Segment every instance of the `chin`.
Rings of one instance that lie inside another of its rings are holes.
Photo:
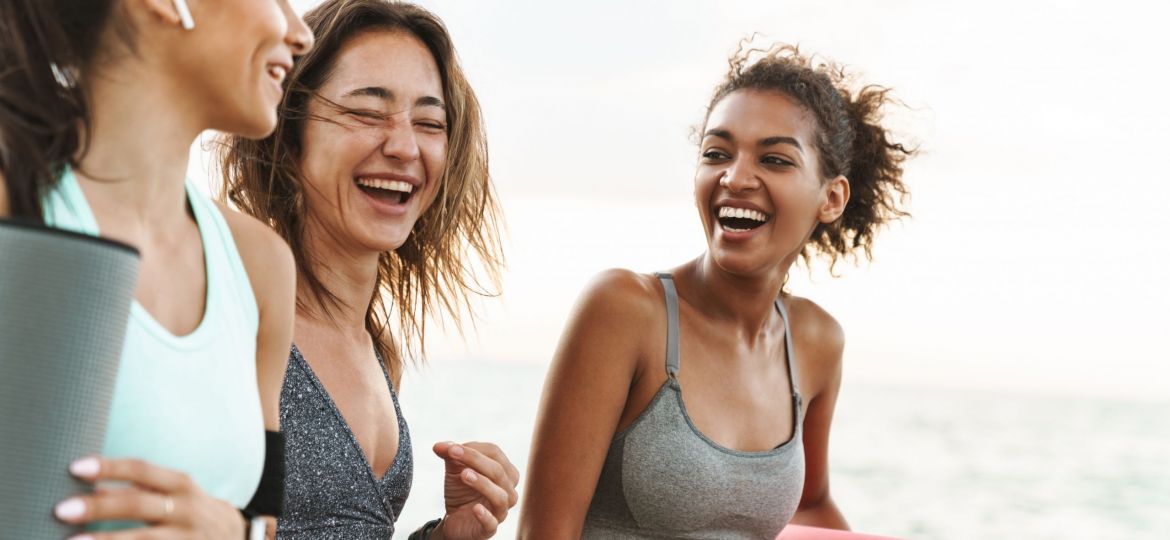
[[[254,139],[262,139],[272,134],[275,130],[277,123],[276,113],[274,112],[261,118],[252,119],[248,133],[239,133],[246,137]]]
[[[407,237],[395,238],[387,235],[374,238],[368,238],[364,244],[366,248],[373,252],[380,253],[393,252],[405,245]]]
[[[778,265],[775,263],[770,263],[753,256],[749,253],[729,253],[716,250],[709,250],[710,256],[717,267],[729,274],[747,277],[761,274],[773,269]]]
[[[262,139],[272,134],[276,128],[277,120],[276,106],[267,100],[259,99],[250,105],[242,103],[235,109],[234,122],[230,125],[215,129],[252,139]]]
[[[275,118],[269,119],[245,119],[245,121],[225,126],[214,126],[209,129],[239,136],[248,139],[258,140],[266,138],[274,132],[276,125]]]

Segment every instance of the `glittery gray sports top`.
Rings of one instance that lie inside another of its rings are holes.
[[[670,274],[658,274],[665,290],[668,319],[666,367],[668,378],[641,416],[612,440],[582,531],[582,539],[634,539],[657,538],[692,539],[774,539],[795,513],[803,488],[805,468],[801,427],[803,415],[797,385],[788,315],[780,301],[774,303],[785,324],[785,337],[794,426],[792,438],[777,448],[762,452],[744,452],[722,447],[701,433],[687,414],[677,376],[679,368],[678,333],[678,298]]]
[[[377,478],[351,430],[326,390],[294,344],[292,348],[280,399],[281,426],[286,438],[285,482],[283,514],[278,523],[277,538],[284,540],[315,539],[360,540],[389,539],[394,531],[394,525],[409,494],[412,481],[413,467],[410,435],[391,380],[383,364],[383,371],[393,399],[400,434],[397,455],[383,478]]]

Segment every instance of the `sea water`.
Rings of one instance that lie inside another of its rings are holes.
[[[855,530],[912,539],[1170,539],[1170,403],[1068,395],[1034,395],[977,390],[854,383],[847,381],[836,410],[830,444],[831,487],[834,498]],[[433,442],[478,440],[496,442],[524,474],[538,401],[547,366],[464,360],[437,360],[405,375],[401,402],[413,435],[416,468],[413,489],[397,527],[402,538],[422,523],[442,515],[442,462],[430,451]],[[518,505],[498,531],[497,538],[515,538]]]

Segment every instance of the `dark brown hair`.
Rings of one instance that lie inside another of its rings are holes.
[[[890,132],[881,125],[884,107],[892,102],[888,88],[867,84],[855,92],[850,89],[852,80],[841,65],[819,58],[802,55],[798,47],[780,44],[764,49],[750,47],[746,40],[729,60],[729,70],[723,83],[718,86],[708,107],[708,113],[721,100],[733,92],[744,90],[772,91],[781,93],[799,102],[816,120],[815,143],[821,175],[824,181],[842,175],[849,180],[850,196],[841,218],[829,224],[819,223],[801,254],[806,263],[811,259],[810,248],[829,260],[831,269],[841,257],[872,259],[873,236],[880,227],[892,221],[909,215],[902,207],[909,193],[902,179],[903,161],[917,151],[891,140]]]
[[[0,98],[0,169],[4,174],[12,215],[43,222],[42,198],[55,184],[66,166],[75,166],[85,150],[81,134],[87,131],[91,120],[88,101],[81,79],[98,58],[103,33],[113,18],[115,0],[3,0],[0,4]],[[126,39],[127,30],[116,24],[119,35]]]
[[[421,216],[403,246],[380,256],[377,285],[367,310],[366,326],[388,367],[398,374],[404,357],[424,358],[425,327],[428,317],[448,314],[458,327],[461,313],[471,311],[471,294],[494,295],[499,285],[499,271],[502,261],[498,232],[499,210],[489,177],[486,138],[479,103],[459,64],[448,31],[437,16],[413,4],[383,0],[328,0],[304,16],[317,41],[312,51],[298,61],[285,82],[285,95],[274,134],[259,141],[229,135],[220,148],[220,164],[225,181],[220,195],[271,226],[291,245],[301,283],[313,296],[312,300],[327,313],[340,302],[325,286],[314,271],[305,238],[306,207],[303,176],[299,168],[305,123],[315,119],[308,110],[320,87],[329,79],[344,45],[365,32],[404,31],[418,38],[433,55],[441,76],[449,128],[446,167],[433,205]],[[397,324],[402,333],[397,345],[390,331],[391,307],[397,309]],[[490,289],[483,286],[473,263],[486,273]],[[384,294],[390,293],[392,306],[385,305]],[[298,299],[298,308],[307,308],[303,299]]]

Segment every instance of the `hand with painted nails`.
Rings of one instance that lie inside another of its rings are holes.
[[[73,462],[69,469],[74,476],[87,482],[109,481],[123,483],[127,487],[101,488],[94,494],[70,498],[57,504],[53,512],[60,521],[76,525],[108,521],[143,521],[147,526],[143,528],[111,532],[92,532],[73,537],[69,540],[126,540],[150,538],[168,538],[200,540],[230,540],[244,538],[245,522],[240,512],[227,502],[209,496],[185,474],[135,459],[107,459],[88,457]]]
[[[498,447],[490,443],[472,442],[461,444],[442,442],[434,445],[433,452],[445,461],[444,493],[446,513],[440,525],[429,535],[432,540],[482,540],[493,536],[499,524],[505,520],[509,511],[517,502],[516,486],[519,480],[519,472]]]

